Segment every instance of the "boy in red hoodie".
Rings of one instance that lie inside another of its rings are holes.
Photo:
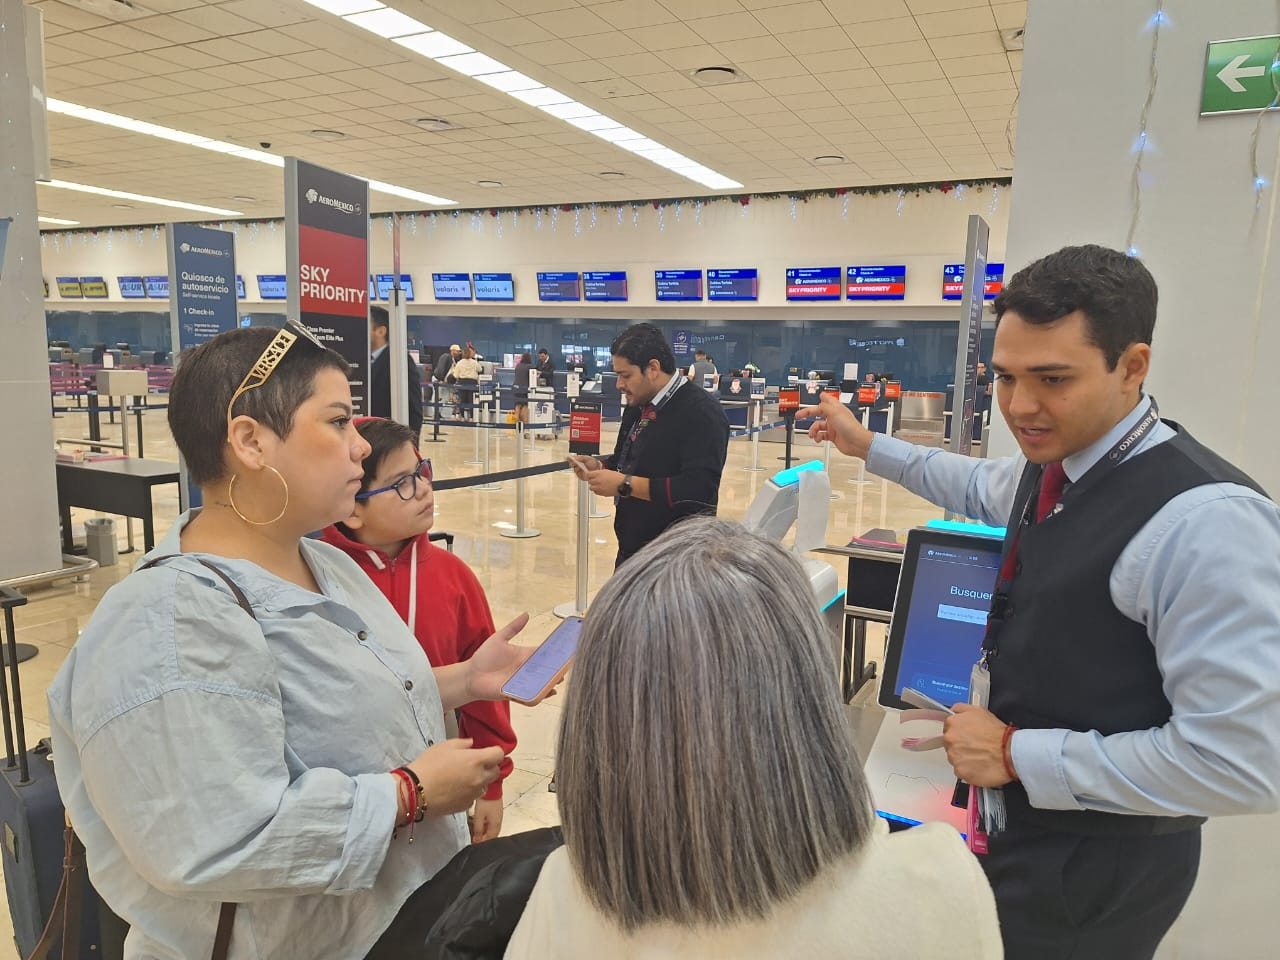
[[[434,502],[429,461],[420,459],[412,430],[394,421],[377,418],[357,419],[357,429],[373,448],[363,463],[364,476],[351,518],[323,530],[322,539],[348,553],[382,591],[417,638],[433,667],[466,661],[495,629],[485,594],[473,572],[453,554],[429,543],[428,534],[434,519]],[[517,742],[511,725],[509,704],[498,702],[474,702],[459,709],[459,737],[471,739],[475,747],[501,746],[507,755],[500,766],[500,776],[477,803],[472,821],[472,842],[486,841],[499,835],[503,816],[502,783],[512,770],[510,755]]]

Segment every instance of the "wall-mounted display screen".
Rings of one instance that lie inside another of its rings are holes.
[[[104,278],[99,276],[81,277],[80,282],[84,298],[102,299],[106,299],[109,293],[107,284]]]
[[[965,269],[965,263],[944,265],[943,274],[943,290],[942,299],[947,300],[958,300],[962,298]],[[984,299],[993,299],[1001,292],[1003,285],[1004,263],[987,263],[984,287]]]
[[[468,301],[472,299],[471,279],[469,273],[432,273],[433,291],[436,301],[449,300],[457,300]]]
[[[166,274],[161,276],[149,276],[144,278],[144,281],[147,298],[166,299],[169,297],[169,278]]]
[[[120,276],[118,281],[121,297],[125,299],[136,299],[145,298],[146,294],[143,278],[139,276],[129,277]]]
[[[905,265],[894,265],[890,266],[851,266],[847,268],[846,281],[846,295],[848,300],[855,301],[878,300],[901,300],[905,299],[906,271]]]
[[[628,300],[627,277],[626,271],[594,271],[582,273],[582,285],[585,301],[624,301]]]
[[[475,299],[479,301],[515,301],[513,275],[510,273],[477,273],[472,276]]]
[[[390,300],[395,278],[394,274],[376,274],[377,299]],[[412,279],[409,274],[400,274],[400,285],[403,291],[406,302],[414,301],[414,293]]]
[[[260,299],[265,300],[282,300],[287,299],[287,279],[285,275],[257,275],[257,281]]]
[[[786,273],[786,297],[788,301],[796,300],[806,301],[823,300],[841,300],[841,270],[837,267],[819,267],[817,268],[787,268]]]
[[[655,272],[656,297],[657,301],[701,301],[703,297],[703,270],[660,270]]]
[[[714,300],[754,301],[758,299],[758,270],[753,268],[741,269],[711,269],[707,271],[707,300]]]
[[[538,296],[540,301],[577,301],[581,299],[580,280],[580,274],[576,272],[537,272]]]
[[[237,298],[242,300],[246,298],[246,292],[245,283],[242,275],[236,274],[236,284]]]
[[[76,277],[56,277],[56,284],[60,297],[66,299],[78,299],[83,297],[83,292],[81,286],[80,278]]]

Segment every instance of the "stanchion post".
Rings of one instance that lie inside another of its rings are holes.
[[[477,416],[475,429],[478,434],[484,434],[483,440],[481,468],[482,475],[490,473],[490,453],[491,439],[489,435],[492,429],[493,409],[489,404],[482,404],[477,409]],[[474,488],[483,491],[496,491],[502,488],[501,483],[484,483]]]
[[[473,452],[473,458],[463,462],[468,465],[474,465],[487,464],[487,445],[484,457],[481,456],[480,443],[480,435],[483,429],[482,424],[476,413],[476,408],[473,402],[472,407],[472,418],[470,421],[474,435]]]
[[[589,528],[590,492],[586,481],[579,480],[578,485],[577,516],[577,538],[576,553],[577,571],[575,600],[557,605],[553,610],[554,615],[562,619],[572,616],[582,616],[586,614],[589,564],[589,548],[590,532]]]
[[[540,537],[540,530],[525,527],[525,485],[526,481],[524,477],[518,477],[515,482],[516,486],[516,526],[514,530],[501,530],[502,537],[519,539]],[[525,468],[524,448],[524,424],[518,422],[516,426],[516,467],[519,471]]]
[[[795,426],[796,412],[793,410],[783,414],[786,421],[785,447],[784,454],[785,468],[788,469],[791,467],[793,455],[792,451]]]
[[[435,410],[432,426],[432,435],[428,438],[426,438],[426,442],[438,443],[444,441],[439,432],[441,417],[441,394],[444,387],[440,384],[436,384],[433,389],[431,404]]]
[[[759,472],[763,470],[759,463],[759,447],[761,428],[763,421],[763,400],[753,399],[748,410],[748,428],[754,431],[751,435],[752,457],[751,466],[742,468],[746,472]]]

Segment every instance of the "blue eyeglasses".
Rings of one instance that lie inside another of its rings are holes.
[[[430,459],[420,459],[413,472],[405,475],[389,485],[357,494],[355,498],[358,502],[363,502],[378,494],[394,490],[399,498],[403,501],[412,501],[416,496],[418,479],[429,485],[432,481],[432,467]]]

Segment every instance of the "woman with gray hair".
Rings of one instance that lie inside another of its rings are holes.
[[[850,737],[821,621],[798,565],[782,547],[721,519],[697,518],[678,523],[621,566],[593,603],[584,625],[558,741],[557,783],[565,846],[549,856],[506,952],[506,958],[810,957],[1001,958],[1002,952],[993,895],[978,864],[951,826],[935,823],[891,835],[873,810],[870,793]]]

